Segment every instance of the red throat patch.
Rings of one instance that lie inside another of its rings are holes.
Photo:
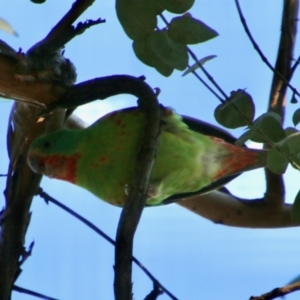
[[[63,180],[68,181],[74,184],[76,183],[76,179],[77,163],[81,155],[77,153],[76,153],[71,156],[57,155],[50,155],[49,157],[41,158],[43,161],[46,167],[48,167],[51,172],[50,177],[55,178]],[[52,170],[56,170],[54,171],[52,173]]]

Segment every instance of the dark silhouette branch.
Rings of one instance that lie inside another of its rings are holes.
[[[55,52],[61,48],[77,35],[82,33],[86,29],[91,26],[105,22],[100,19],[96,21],[88,21],[85,25],[82,23],[78,25],[77,29],[72,26],[72,25],[84,12],[90,6],[94,3],[94,0],[76,0],[72,5],[70,9],[56,25],[52,29],[44,39],[36,44],[32,48],[28,50],[28,54],[38,52],[42,52],[51,53]]]
[[[61,127],[64,114],[63,110],[58,110],[50,116],[45,117],[43,121],[37,122],[36,113],[41,110],[22,103],[18,103],[12,108],[11,119],[8,128],[9,157],[10,159],[6,188],[4,193],[6,202],[4,210],[1,215],[0,248],[0,294],[1,300],[8,300],[15,280],[20,273],[20,263],[31,253],[24,249],[25,235],[31,218],[30,207],[32,198],[35,194],[39,185],[41,179],[41,175],[33,173],[29,168],[26,160],[28,148],[32,140],[38,136],[54,127],[59,128]]]
[[[146,296],[144,300],[156,300],[162,293],[163,295],[163,292],[160,287],[155,281],[153,284],[153,290]]]
[[[284,121],[287,88],[291,79],[293,73],[292,64],[292,59],[294,50],[297,27],[297,21],[299,2],[298,0],[284,0],[281,27],[281,33],[277,56],[275,67],[276,72],[274,74],[271,87],[269,100],[268,111],[272,111],[278,113]],[[266,176],[266,190],[265,199],[270,202],[275,206],[280,206],[284,204],[285,196],[285,188],[282,176],[273,173],[269,170],[267,168],[265,172]],[[269,148],[266,144],[264,148]],[[277,75],[281,73],[281,77]]]
[[[153,93],[152,89],[145,83],[145,77],[137,77],[126,75],[114,75],[105,77],[97,78],[90,80],[74,85],[67,90],[57,101],[48,106],[46,112],[50,111],[58,107],[63,108],[69,108],[71,109],[76,107],[93,101],[98,99],[102,100],[115,95],[122,94],[130,94],[140,99],[148,95]]]
[[[250,31],[248,26],[241,9],[239,2],[239,0],[235,0],[235,2],[241,21],[242,24],[246,33],[254,48],[256,50],[263,61],[272,71],[275,74],[292,90],[295,95],[296,93],[299,97],[300,96],[299,92],[292,86],[283,74],[278,71],[276,67],[274,68],[263,53],[253,37]],[[288,8],[289,9],[296,4],[298,2],[295,0],[290,0],[292,1],[285,0],[284,3],[283,20],[294,23],[297,22],[297,17],[289,20],[284,18],[287,16],[294,17],[290,14],[294,12],[292,10],[288,12]],[[293,36],[293,32],[286,32],[285,30],[285,34],[288,34],[288,37],[291,33]],[[288,59],[289,62],[291,60],[292,56],[286,59]],[[286,39],[287,37],[283,38]],[[281,37],[283,36],[282,34]],[[281,46],[281,41],[280,44]]]
[[[116,238],[115,257],[115,268],[114,291],[116,300],[132,300],[132,284],[131,280],[132,274],[132,256],[134,235],[137,227],[148,196],[147,194],[150,175],[158,147],[160,135],[160,109],[155,93],[151,90],[139,98],[138,104],[145,117],[146,122],[142,139],[140,143],[140,147],[139,154],[136,160],[132,186],[129,187],[129,195],[125,202],[120,218],[117,230]]]
[[[91,222],[62,203],[55,199],[45,192],[44,192],[41,187],[38,192],[38,195],[48,204],[49,202],[54,204],[62,209],[80,221],[107,241],[108,242],[114,246],[115,246],[115,241],[109,236]],[[132,260],[153,282],[158,287],[173,300],[177,300],[178,299],[155,278],[150,272],[138,259],[133,256],[132,255]]]
[[[38,298],[46,300],[58,300],[58,299],[47,296],[40,293],[38,293],[34,291],[20,287],[16,285],[14,285],[13,288],[14,291],[25,294]]]

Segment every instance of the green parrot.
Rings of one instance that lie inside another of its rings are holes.
[[[32,170],[50,177],[64,180],[85,188],[101,199],[116,206],[122,206],[130,189],[136,158],[140,147],[139,143],[143,137],[143,132],[145,121],[143,113],[135,106],[110,113],[98,120],[89,127],[79,130],[61,130],[39,137],[31,144],[28,154],[28,162]],[[265,166],[267,151],[237,147],[232,144],[234,139],[222,131],[197,120],[187,117],[183,117],[175,113],[169,108],[161,106],[162,123],[161,140],[150,178],[148,193],[147,206],[154,206],[173,202],[197,194],[203,194],[220,187],[242,172]],[[231,142],[224,142],[224,137]],[[202,132],[207,128],[210,132]]]

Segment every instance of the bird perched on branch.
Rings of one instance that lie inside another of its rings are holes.
[[[112,112],[101,118],[87,128],[80,130],[62,130],[39,137],[31,145],[28,155],[28,162],[32,170],[50,177],[64,180],[85,188],[101,199],[114,205],[122,206],[130,190],[137,155],[140,149],[140,142],[143,138],[145,119],[143,114],[137,106]],[[220,187],[242,172],[265,166],[267,152],[263,150],[250,149],[236,146],[231,143],[235,140],[223,131],[205,123],[188,117],[182,117],[168,108],[161,106],[162,123],[160,143],[150,179],[146,205],[151,206],[174,202],[184,197],[206,193]],[[224,138],[232,141],[224,142]]]

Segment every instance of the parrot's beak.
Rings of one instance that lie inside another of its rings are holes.
[[[30,151],[27,157],[27,160],[28,164],[33,171],[37,173],[41,173],[45,174],[46,168],[44,161],[42,160],[40,155],[39,155],[33,151]]]

